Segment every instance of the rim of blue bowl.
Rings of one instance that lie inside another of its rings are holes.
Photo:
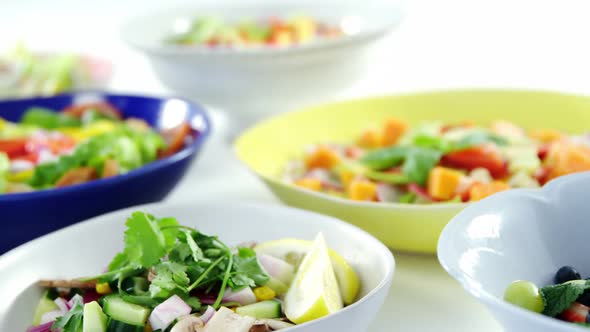
[[[58,194],[65,194],[72,192],[83,190],[89,190],[114,184],[126,178],[144,176],[155,170],[160,169],[173,164],[198,152],[201,147],[210,135],[212,128],[211,121],[206,110],[200,103],[192,101],[186,98],[174,96],[162,96],[135,94],[115,93],[111,93],[98,90],[77,90],[79,91],[63,93],[51,96],[38,96],[23,98],[12,98],[0,100],[0,108],[4,103],[17,102],[21,103],[28,102],[32,104],[38,101],[68,97],[73,99],[76,95],[93,94],[108,97],[139,98],[164,101],[167,100],[179,100],[185,103],[189,106],[189,115],[191,119],[197,116],[202,117],[204,124],[203,128],[198,130],[198,135],[194,141],[189,144],[184,146],[181,150],[169,156],[154,161],[123,174],[108,178],[98,179],[85,183],[59,188],[54,188],[22,193],[0,194],[0,202],[17,201],[29,199],[46,198]],[[125,114],[124,109],[121,113]]]

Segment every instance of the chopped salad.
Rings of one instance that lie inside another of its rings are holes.
[[[91,58],[70,54],[53,54],[33,53],[22,45],[18,45],[12,52],[0,59],[0,97],[10,98],[43,95],[54,95],[62,92],[85,88],[89,88],[106,81],[110,75],[111,66]]]
[[[389,119],[379,128],[371,128],[362,132],[355,141],[346,143],[324,142],[313,145],[305,150],[302,157],[289,163],[284,170],[284,176],[287,182],[306,189],[352,200],[388,203],[424,204],[442,202],[462,202],[477,201],[497,192],[513,188],[536,188],[557,177],[572,173],[590,170],[590,135],[568,135],[553,129],[535,129],[530,131],[506,121],[495,121],[486,126],[469,123],[445,123],[435,122],[425,123],[412,127],[400,119]]]
[[[124,119],[121,112],[112,105],[103,102],[73,105],[58,112],[40,107],[32,107],[25,112],[19,122],[10,122],[0,117],[0,195],[63,187],[124,174],[139,167],[180,150],[191,136],[191,127],[186,123],[162,132],[157,132],[141,119],[131,118]]]
[[[211,47],[262,46],[288,46],[305,43],[320,39],[340,37],[343,33],[339,26],[321,22],[309,16],[300,15],[287,18],[274,17],[266,19],[252,20],[247,20],[236,23],[228,23],[218,17],[199,17],[192,21],[188,30],[168,38],[166,42],[181,45],[203,45]]]
[[[583,326],[590,327],[590,280],[582,278],[579,272],[574,268],[570,266],[563,266],[555,273],[554,280],[554,284],[548,285],[539,289],[534,283],[524,280],[518,280],[513,282],[506,288],[504,296],[505,301],[534,312],[542,313],[544,315]]]
[[[278,330],[328,315],[353,302],[359,290],[359,280],[351,266],[337,253],[328,248],[321,233],[312,241],[293,239],[283,239],[254,244],[250,243],[231,247],[217,237],[205,234],[196,229],[179,224],[175,218],[159,218],[138,210],[127,219],[123,250],[114,257],[105,272],[95,276],[71,280],[41,280],[39,284],[47,289],[37,307],[32,325],[27,332],[115,332],[169,331],[174,332],[261,332]]]

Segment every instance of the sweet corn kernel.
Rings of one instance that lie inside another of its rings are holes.
[[[105,282],[106,283],[97,283],[95,289],[96,287],[96,292],[99,294],[110,294],[112,291],[109,284]]]
[[[322,189],[322,185],[320,180],[319,179],[309,178],[304,178],[297,180],[293,183],[298,186],[311,190],[315,191],[319,191]]]
[[[269,300],[275,298],[276,294],[275,291],[267,286],[262,286],[254,289],[253,291],[258,301],[262,301]]]

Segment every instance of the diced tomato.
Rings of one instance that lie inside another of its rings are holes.
[[[537,155],[539,158],[539,159],[543,161],[547,156],[549,152],[551,145],[552,144],[544,144],[539,147],[537,151]]]
[[[166,142],[167,144],[167,148],[159,153],[159,157],[165,157],[171,155],[180,150],[184,147],[186,137],[191,133],[191,127],[187,122],[183,122],[183,123],[175,127],[162,131],[161,134]]]
[[[576,322],[585,323],[589,312],[590,308],[578,302],[574,302],[568,309],[561,313],[560,318],[570,322]]]
[[[363,152],[363,150],[359,148],[355,147],[347,147],[345,151],[346,158],[347,157],[353,159],[358,159],[362,156]]]
[[[552,169],[548,167],[542,167],[538,169],[534,173],[533,177],[538,181],[540,185],[543,185],[549,181],[552,171]]]
[[[106,102],[92,102],[94,103],[89,103],[74,105],[68,107],[62,110],[63,113],[70,115],[77,118],[81,118],[85,112],[91,110],[95,110],[103,115],[117,119],[122,119],[123,117],[121,112],[116,108],[112,105]]]
[[[0,139],[0,152],[6,153],[10,160],[27,154],[26,145],[28,140],[24,138],[19,138],[17,139]]]
[[[481,145],[483,146],[474,147],[463,150],[450,153],[442,157],[441,164],[446,167],[450,167],[468,170],[472,170],[476,168],[486,168],[494,178],[501,178],[507,175],[508,171],[507,164],[503,159],[499,150],[494,145]]]

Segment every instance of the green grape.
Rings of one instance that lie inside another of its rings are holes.
[[[529,281],[519,280],[510,284],[506,289],[504,295],[504,300],[508,302],[526,309],[539,313],[543,311],[544,307],[544,302],[542,298],[536,285]]]

